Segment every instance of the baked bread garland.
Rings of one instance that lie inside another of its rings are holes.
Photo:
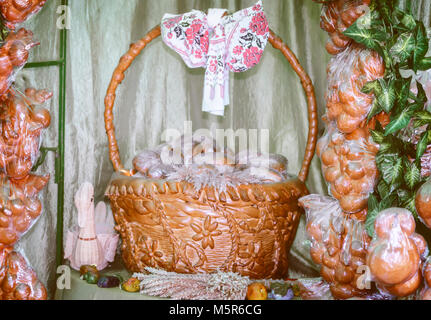
[[[42,8],[47,0],[2,0],[0,4],[0,13],[2,19],[0,57],[0,195],[0,300],[47,300],[47,291],[23,255],[13,251],[14,246],[25,233],[31,228],[42,212],[42,204],[38,196],[49,181],[49,175],[41,176],[31,173],[39,153],[41,132],[50,125],[51,119],[49,112],[40,106],[52,97],[52,93],[45,90],[38,90],[31,88],[26,89],[24,93],[12,87],[16,74],[27,63],[30,49],[39,44],[33,38],[33,32],[22,28],[15,32],[16,27]]]
[[[0,3],[0,10],[1,16],[6,27],[12,30],[14,30],[18,24],[22,23],[28,19],[32,16],[36,14],[42,9],[46,2],[46,0],[2,0]]]

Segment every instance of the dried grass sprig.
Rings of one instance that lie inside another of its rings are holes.
[[[244,300],[246,296],[248,286],[252,281],[247,277],[243,277],[234,273],[225,273],[220,271],[210,274],[180,274],[147,267],[146,270],[150,274],[135,273],[133,276],[141,281],[141,293],[151,296],[156,296],[164,298],[170,298],[174,300]]]

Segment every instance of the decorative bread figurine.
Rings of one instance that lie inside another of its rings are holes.
[[[75,196],[75,205],[78,211],[78,223],[79,229],[69,230],[66,239],[65,258],[69,260],[73,269],[78,270],[84,265],[92,265],[96,266],[98,270],[103,270],[108,264],[114,260],[116,250],[118,242],[118,236],[114,231],[114,223],[112,217],[110,221],[106,213],[106,206],[103,202],[99,202],[95,210],[94,205],[94,187],[86,181],[79,189]]]

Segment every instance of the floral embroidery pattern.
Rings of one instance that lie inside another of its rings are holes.
[[[217,9],[209,9],[208,17],[204,12],[195,10],[181,15],[164,15],[162,22],[162,38],[167,45],[179,53],[187,65],[192,68],[202,67],[206,68],[205,79],[204,99],[203,104],[204,110],[219,115],[220,109],[229,103],[228,77],[229,71],[236,72],[243,72],[258,64],[262,56],[269,37],[269,25],[260,0],[256,5],[227,16],[223,16],[225,10]]]
[[[269,33],[269,28],[265,15],[261,12],[255,16],[253,17],[249,27],[250,29],[251,30],[258,35],[265,35],[268,31]]]
[[[198,241],[202,241],[202,246],[204,250],[208,247],[212,248],[213,250],[215,246],[214,237],[220,236],[222,233],[221,231],[217,230],[218,226],[218,223],[211,223],[211,217],[209,216],[208,215],[204,222],[203,227],[201,227],[194,223],[191,224],[191,227],[196,234],[197,235],[193,236],[193,240]]]

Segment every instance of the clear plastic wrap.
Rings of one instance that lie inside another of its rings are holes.
[[[330,37],[326,45],[326,48],[329,53],[335,55],[340,53],[345,50],[348,45],[352,42],[351,39],[344,35],[343,32],[355,22],[360,17],[365,13],[364,6],[368,6],[370,4],[370,0],[336,0],[323,5],[321,16],[321,28],[329,33]]]
[[[361,92],[364,85],[369,82],[383,77],[385,70],[384,63],[381,57],[375,52],[364,48],[358,45],[351,45],[343,52],[332,58],[327,68],[328,86],[325,97],[327,106],[327,116],[330,121],[335,121],[339,130],[343,133],[351,133],[359,127],[366,118],[374,102],[374,96],[371,94],[365,94]]]
[[[41,176],[30,174],[39,154],[40,138],[43,129],[47,128],[50,123],[50,116],[48,111],[35,105],[42,104],[53,95],[45,90],[26,89],[25,94],[15,96],[9,94],[8,98],[1,104],[0,115],[0,167],[1,171],[0,176],[0,244],[13,246],[24,233],[30,229],[41,213],[42,207],[38,195],[49,181],[49,175]]]
[[[375,236],[372,241],[369,248],[366,261],[373,279],[382,293],[386,293],[398,297],[406,297],[415,293],[422,283],[422,276],[421,269],[423,261],[429,253],[427,244],[424,238],[415,232],[416,224],[413,216],[408,210],[400,208],[391,208],[383,211],[379,214],[375,222]]]
[[[378,172],[375,161],[375,157],[378,151],[378,145],[374,143],[367,128],[356,129],[352,134],[345,135],[338,131],[334,124],[329,123],[326,134],[319,140],[317,148],[317,155],[321,158],[324,177],[328,184],[330,194],[339,201],[342,210],[348,213],[356,213],[366,208],[369,195],[373,192],[378,176]]]
[[[222,148],[218,146],[215,140],[210,137],[203,137],[196,134],[188,137],[183,136],[170,142],[140,153],[134,158],[133,163],[138,176],[150,179],[166,179],[174,181],[187,181],[193,184],[198,190],[206,186],[214,187],[220,190],[224,190],[229,186],[237,186],[242,184],[271,183],[284,181],[289,177],[287,173],[287,159],[281,155],[256,153],[246,150],[235,155],[227,148]]]
[[[29,55],[29,50],[40,43],[33,41],[33,33],[23,28],[22,28],[16,32],[10,32],[0,47],[0,96],[6,94],[15,78],[16,75],[27,62]]]
[[[40,137],[43,129],[46,129],[50,124],[51,119],[48,110],[39,106],[52,97],[52,93],[45,90],[36,90],[31,88],[25,90],[25,94],[9,95],[5,101],[0,105],[0,167],[10,179],[23,179],[29,174],[39,155]]]
[[[22,23],[40,11],[46,2],[46,0],[0,0],[0,12],[5,24],[9,29],[14,30],[18,24]]]
[[[334,297],[338,299],[346,299],[357,296],[365,296],[371,293],[365,288],[360,288],[360,279],[362,275],[360,267],[365,265],[365,261],[367,250],[370,240],[366,232],[364,224],[360,219],[366,215],[366,210],[354,218],[344,214],[340,206],[338,201],[332,198],[319,195],[310,195],[300,199],[299,202],[306,212],[306,228],[307,234],[311,241],[311,248],[310,253],[313,260],[316,264],[321,265],[321,275],[325,281],[329,283],[331,291]]]
[[[423,300],[431,300],[431,257],[428,257],[424,264],[422,271],[423,276],[425,281],[425,285],[423,289],[422,290],[420,297]]]
[[[418,191],[416,195],[415,204],[416,209],[421,220],[428,228],[431,228],[431,179],[427,179],[429,180],[424,184],[421,187]]]
[[[333,298],[331,293],[329,284],[325,282],[322,278],[310,278],[308,279],[300,279],[294,282],[298,287],[299,291],[299,295],[302,300],[332,300]]]
[[[0,300],[45,300],[47,297],[47,293],[46,289],[38,279],[36,275],[23,255],[17,252],[13,251],[11,247],[5,247],[0,242]]]

